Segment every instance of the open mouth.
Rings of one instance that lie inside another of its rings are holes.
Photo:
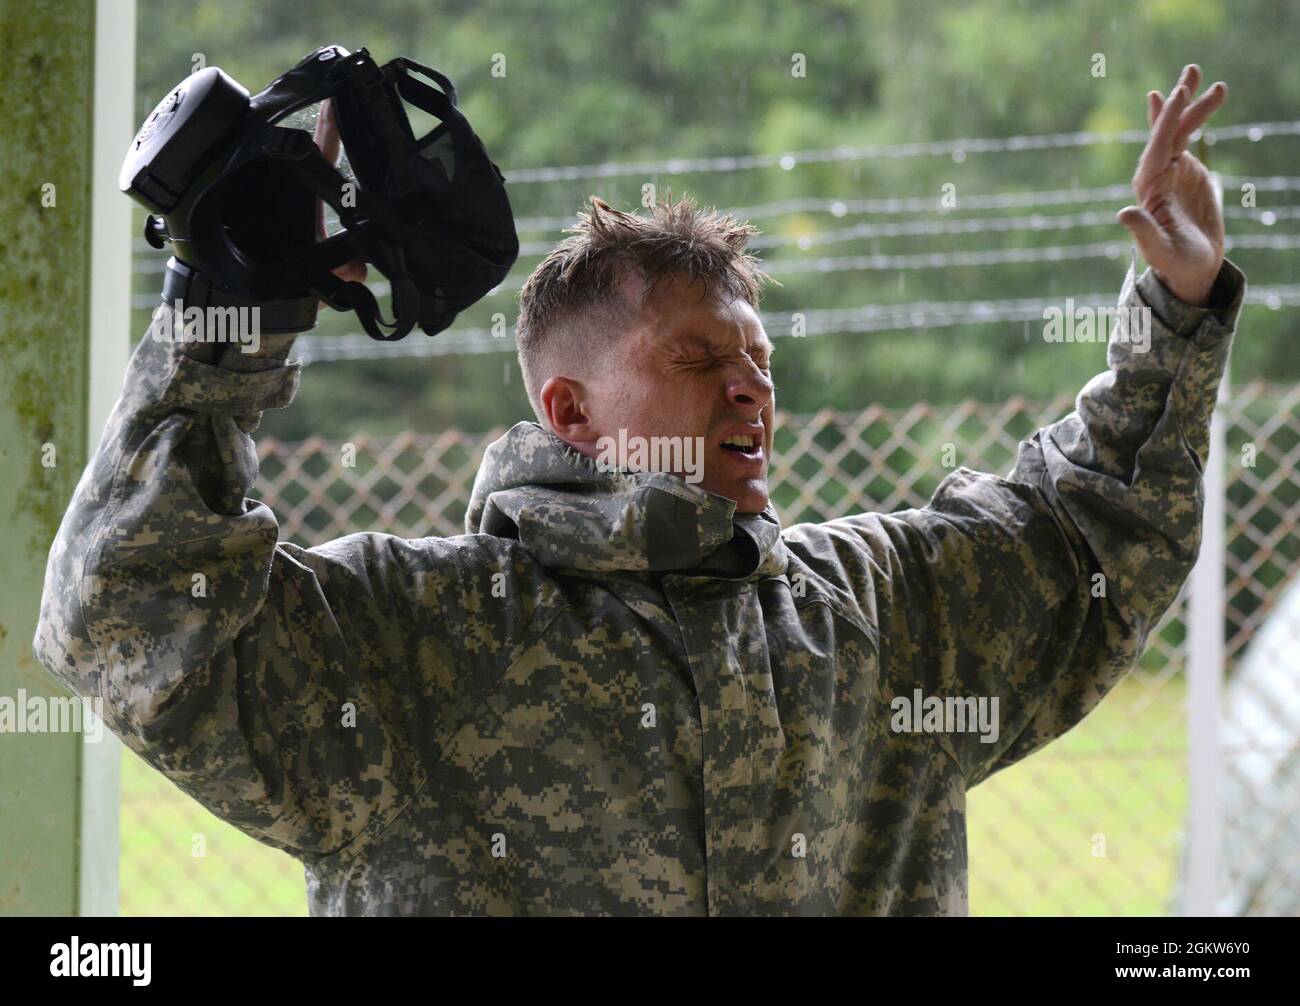
[[[732,434],[725,438],[720,445],[725,450],[751,458],[756,458],[761,454],[762,446],[760,439],[756,436],[745,434]]]

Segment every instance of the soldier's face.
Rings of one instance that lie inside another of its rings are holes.
[[[683,278],[660,283],[645,304],[639,320],[619,342],[596,394],[594,422],[603,435],[616,437],[622,428],[630,438],[701,438],[692,442],[702,448],[695,471],[687,474],[703,488],[736,501],[739,513],[759,513],[768,503],[767,478],[773,443],[774,389],[770,373],[772,346],[752,305],[740,300],[724,304],[704,295],[703,283],[690,284]]]

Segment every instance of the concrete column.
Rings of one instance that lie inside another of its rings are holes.
[[[117,171],[134,129],[135,0],[62,0],[46,5],[0,0],[0,34],[7,51],[0,68],[0,233],[4,233],[6,262],[0,286],[0,699],[37,701],[64,694],[31,654],[47,553],[66,505],[117,395],[129,350],[131,203],[116,191]],[[0,732],[0,914],[95,915],[116,913],[120,745],[110,734],[94,744],[75,732]]]

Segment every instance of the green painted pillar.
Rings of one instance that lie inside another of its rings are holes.
[[[48,699],[65,694],[31,655],[47,553],[65,508],[118,393],[130,345],[129,324],[131,217],[129,200],[116,192],[116,174],[134,128],[134,0],[56,0],[48,4],[0,0],[0,207],[0,233],[4,233],[5,267],[0,273],[0,528],[0,702],[52,710]],[[120,744],[109,734],[94,742],[92,732],[17,730],[32,724],[24,713],[0,733],[0,915],[99,915],[116,913]]]

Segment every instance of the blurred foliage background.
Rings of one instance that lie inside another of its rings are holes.
[[[921,199],[933,208],[899,214],[786,212],[753,220],[768,238],[787,243],[759,251],[776,280],[761,306],[768,312],[1117,293],[1128,261],[1128,233],[1112,219],[1126,198],[1030,208],[962,209],[964,197],[1127,185],[1141,147],[1134,142],[872,159],[720,171],[511,183],[511,170],[918,142],[1091,131],[1145,130],[1145,92],[1169,90],[1185,62],[1200,62],[1207,82],[1224,79],[1231,91],[1213,126],[1291,119],[1300,97],[1300,6],[1218,0],[909,0],[788,2],[521,0],[392,0],[366,5],[320,5],[298,0],[139,0],[139,119],[197,62],[220,66],[255,92],[319,45],[367,46],[380,63],[401,54],[438,67],[458,84],[463,108],[505,175],[516,216],[573,219],[589,193],[633,211],[647,182],[725,209],[752,207],[792,199]],[[1100,346],[1044,344],[1039,325],[1013,321],[778,339],[779,405],[790,412],[1024,396],[1041,399],[1076,389],[1105,364]],[[265,416],[262,432],[289,439],[458,427],[478,431],[532,417],[511,352],[407,359],[374,347],[378,359],[313,364],[292,407]],[[1295,378],[1300,371],[1290,334],[1295,309],[1248,307],[1234,355],[1234,380]],[[847,257],[1083,246],[1112,241],[1111,255],[1063,253],[1060,260],[892,269],[848,267]],[[1300,140],[1286,135],[1225,140],[1206,149],[1211,168],[1232,177],[1291,176]],[[826,240],[858,224],[999,219],[1036,214],[1051,218],[1092,213],[1093,224]],[[1260,216],[1295,197],[1288,191],[1258,191],[1256,209],[1238,209],[1241,193],[1228,188],[1229,235],[1282,233],[1296,224]],[[1246,247],[1229,253],[1256,287],[1295,283],[1297,251]],[[502,289],[462,315],[453,329],[488,329],[496,312],[514,323],[516,290],[542,255],[523,255]],[[318,333],[360,332],[354,318],[326,311]],[[562,238],[560,229],[520,232],[523,244],[542,250]],[[159,276],[140,276],[137,294],[156,295]],[[946,184],[954,186],[957,209],[938,208]],[[812,259],[839,259],[829,272],[808,269]]]

